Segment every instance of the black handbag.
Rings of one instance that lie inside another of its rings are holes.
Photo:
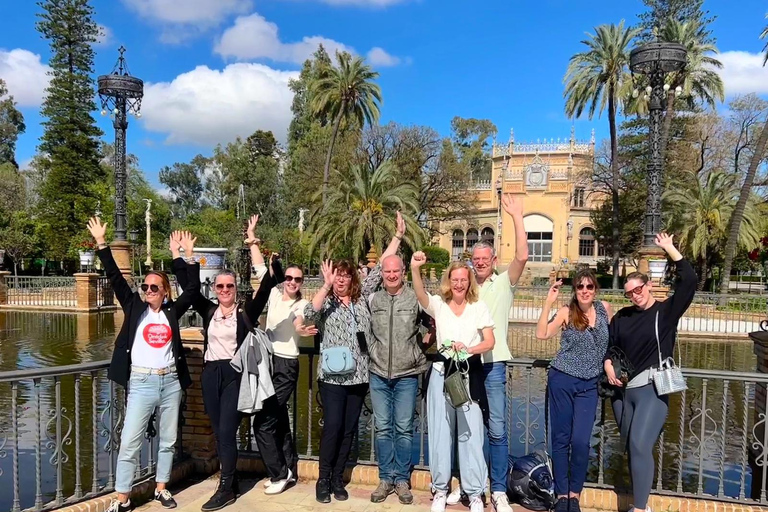
[[[615,346],[611,346],[608,350],[607,356],[610,358],[617,378],[626,386],[630,379],[630,375],[634,372],[633,366],[621,349]],[[604,370],[598,384],[598,395],[602,398],[612,398],[624,388],[611,385]]]

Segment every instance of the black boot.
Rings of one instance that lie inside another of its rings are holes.
[[[236,498],[236,495],[233,489],[234,479],[234,475],[227,476],[221,476],[219,486],[216,492],[201,508],[201,512],[210,512],[219,510],[235,502]]]
[[[321,503],[330,503],[331,501],[330,495],[331,489],[330,480],[327,478],[319,478],[316,483],[316,500]]]
[[[341,476],[334,476],[331,480],[331,486],[334,497],[337,501],[346,501],[349,497],[348,493],[346,490]]]

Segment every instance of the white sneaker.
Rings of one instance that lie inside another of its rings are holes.
[[[431,506],[431,512],[444,512],[446,508],[446,502],[447,496],[445,492],[439,491],[434,494],[433,499]]]
[[[512,509],[509,503],[507,495],[505,492],[493,492],[491,496],[491,502],[496,512],[512,512]]]
[[[286,478],[270,484],[266,488],[264,492],[267,495],[274,495],[282,493],[285,489],[292,479],[292,473],[289,468],[288,473]]]
[[[470,502],[469,507],[470,512],[484,512],[484,507],[483,502],[480,496],[475,496],[470,498]]]
[[[446,505],[456,505],[461,502],[462,496],[463,494],[460,486],[455,487],[446,498]]]
[[[130,499],[123,505],[118,499],[113,499],[110,504],[106,512],[127,512],[131,510],[131,504]]]

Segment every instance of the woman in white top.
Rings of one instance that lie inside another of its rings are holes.
[[[296,390],[299,372],[299,351],[298,342],[301,337],[312,336],[318,332],[314,326],[305,326],[303,312],[308,301],[302,297],[301,290],[304,278],[301,268],[295,265],[291,265],[286,268],[282,290],[276,287],[271,290],[267,307],[266,332],[272,344],[274,353],[272,361],[272,380],[278,407],[264,412],[271,417],[263,419],[276,422],[276,437],[278,441],[277,449],[283,452],[287,466],[296,481],[298,457],[290,427],[288,403],[291,396]],[[274,485],[269,479],[264,482],[268,487]]]
[[[427,411],[429,422],[429,463],[434,494],[431,512],[444,512],[451,476],[451,457],[456,428],[458,430],[458,451],[461,487],[470,498],[470,512],[483,512],[482,496],[488,475],[483,449],[484,435],[484,414],[488,414],[481,354],[493,349],[495,342],[493,331],[494,323],[487,306],[479,298],[479,290],[473,272],[464,262],[452,262],[443,275],[439,295],[431,295],[426,292],[419,268],[427,261],[423,252],[416,252],[413,256],[411,262],[413,288],[423,309],[435,319],[438,342],[451,341],[447,356],[457,355],[469,363],[469,383],[471,402],[455,409],[444,395],[444,380],[449,376],[447,358],[440,353],[428,376]]]

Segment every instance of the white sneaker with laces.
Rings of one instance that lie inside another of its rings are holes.
[[[480,496],[475,496],[470,498],[470,502],[469,507],[470,512],[484,512],[484,507],[483,502]]]
[[[118,499],[113,499],[110,504],[106,512],[126,512],[131,510],[131,504],[130,499],[123,505]]]
[[[460,486],[455,487],[446,498],[446,505],[455,505],[461,502],[462,494],[463,494]]]
[[[286,478],[270,484],[266,487],[265,491],[264,491],[266,495],[274,495],[282,493],[290,482],[292,481],[292,473],[289,468],[288,473]]]
[[[439,491],[434,494],[433,499],[431,506],[431,512],[444,512],[446,508],[446,502],[447,496],[445,492]]]
[[[509,503],[507,495],[505,492],[493,492],[491,498],[491,502],[496,512],[512,512],[512,508]]]

